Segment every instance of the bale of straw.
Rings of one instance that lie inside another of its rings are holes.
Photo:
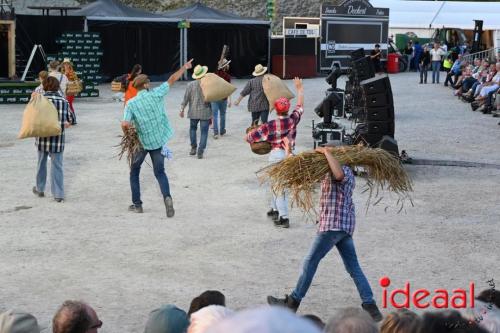
[[[124,135],[121,136],[120,149],[118,156],[121,161],[123,155],[126,155],[129,166],[131,166],[134,154],[135,154],[143,149],[142,145],[139,139],[136,131],[134,127],[129,127],[124,131]]]
[[[280,162],[269,166],[258,172],[258,176],[264,181],[268,181],[274,193],[290,192],[292,205],[297,206],[308,213],[314,209],[313,194],[316,185],[324,179],[330,171],[326,157],[321,153],[310,151],[286,158]],[[369,191],[368,206],[373,196],[377,197],[380,190],[387,190],[399,195],[398,203],[404,204],[405,198],[411,200],[409,194],[412,190],[412,184],[411,180],[397,157],[382,149],[376,148],[370,148],[360,145],[354,146],[330,147],[330,152],[340,163],[355,168],[363,168],[366,174]],[[377,200],[376,205],[381,200]]]

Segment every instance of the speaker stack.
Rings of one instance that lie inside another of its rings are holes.
[[[377,147],[385,149],[394,154],[399,155],[397,143],[394,139],[395,126],[393,96],[389,78],[385,75],[375,75],[374,67],[370,57],[361,57],[361,52],[358,49],[351,54],[352,62],[352,74],[351,79],[354,86],[353,90],[359,92],[355,94],[354,107],[362,110],[356,116],[358,124],[355,130],[354,143],[364,143],[371,147]]]

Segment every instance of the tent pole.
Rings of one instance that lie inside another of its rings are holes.
[[[184,53],[183,51],[184,59],[183,64],[187,62],[188,56],[188,37],[187,39],[188,32],[187,28],[184,28],[184,44],[183,42]],[[186,71],[184,74],[184,79],[187,80],[188,80],[188,75]]]
[[[271,26],[270,24],[268,31],[268,59],[267,66],[270,70],[271,66],[271,45],[272,35]]]
[[[285,18],[283,18],[282,30],[283,32],[283,47],[282,66],[282,76],[283,80],[285,78],[286,68],[286,35],[285,30],[286,32],[285,23]]]
[[[183,29],[179,29],[180,34],[179,41],[179,66],[180,68],[183,64]]]

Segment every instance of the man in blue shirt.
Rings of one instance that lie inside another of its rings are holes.
[[[121,125],[124,133],[133,126],[136,130],[143,149],[132,156],[132,162],[130,168],[130,183],[132,194],[132,204],[128,210],[139,213],[143,213],[142,202],[140,196],[140,186],[139,177],[141,166],[148,154],[150,155],[153,165],[154,173],[160,187],[165,203],[167,217],[173,217],[175,213],[167,176],[164,169],[164,157],[162,154],[162,149],[173,135],[173,130],[165,112],[165,103],[164,99],[172,85],[179,80],[185,71],[192,68],[192,59],[170,76],[167,82],[154,89],[150,89],[150,82],[148,77],[143,74],[137,76],[133,82],[133,86],[138,90],[138,94],[128,102],[124,112],[124,117]]]
[[[451,69],[448,73],[445,81],[444,86],[448,86],[448,82],[453,87],[457,82],[458,78],[462,73],[461,67],[462,65],[462,56],[458,54],[458,58],[455,61]],[[454,81],[452,81],[452,76],[454,76]]]

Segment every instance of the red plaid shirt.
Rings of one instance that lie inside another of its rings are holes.
[[[332,230],[340,230],[345,232],[352,236],[355,226],[355,213],[354,204],[352,199],[352,195],[355,185],[355,180],[353,172],[351,168],[347,166],[342,166],[345,178],[341,181],[334,180],[330,172],[323,180],[321,186],[320,211],[319,227],[318,232],[324,232]]]
[[[280,116],[276,119],[263,124],[254,130],[248,133],[247,140],[249,143],[253,143],[262,141],[266,141],[270,142],[273,149],[284,149],[283,139],[288,136],[290,144],[293,147],[295,143],[296,132],[296,128],[304,111],[301,105],[297,105],[295,109],[290,116]]]

